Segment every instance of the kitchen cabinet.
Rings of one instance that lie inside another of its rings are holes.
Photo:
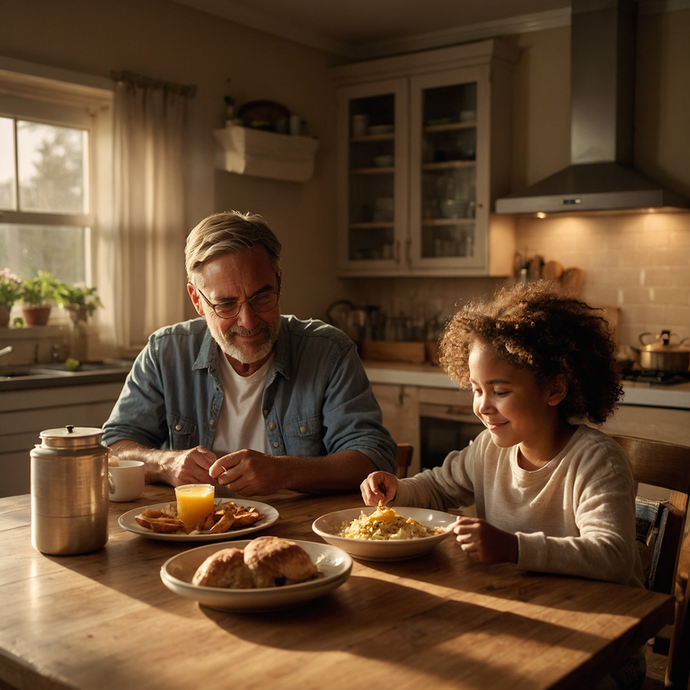
[[[39,434],[45,430],[69,425],[100,428],[107,419],[122,389],[122,382],[31,389],[0,392],[0,497],[30,493],[30,451],[41,442]]]
[[[334,67],[332,74],[337,86],[338,188],[338,273],[343,276],[466,276],[511,275],[515,246],[512,218],[491,213],[492,200],[509,191],[511,71],[519,50],[495,40],[487,41]]]
[[[397,443],[410,443],[413,447],[413,456],[408,472],[410,476],[419,471],[420,463],[420,450],[418,388],[414,386],[378,384],[373,384],[372,389],[382,411],[384,425]]]

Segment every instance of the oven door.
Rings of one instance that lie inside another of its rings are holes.
[[[440,466],[451,451],[464,449],[485,427],[473,413],[471,404],[441,404],[425,402],[419,404],[420,426],[420,442],[421,470],[425,469]]]

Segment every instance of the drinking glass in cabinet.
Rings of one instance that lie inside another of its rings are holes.
[[[422,236],[422,258],[470,258],[474,256],[474,224],[446,221],[444,224],[436,223],[432,225],[424,224]]]

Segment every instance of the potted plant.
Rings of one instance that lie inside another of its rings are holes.
[[[57,301],[62,304],[74,322],[79,321],[86,321],[87,317],[92,315],[97,308],[104,306],[97,293],[97,288],[93,287],[86,287],[85,283],[79,282],[71,286],[64,283],[59,283],[57,287]]]
[[[9,323],[11,310],[15,302],[19,299],[21,292],[22,281],[15,275],[10,272],[8,268],[0,271],[0,327],[6,327]]]
[[[22,305],[22,312],[27,326],[45,325],[48,321],[52,307],[57,298],[57,290],[59,283],[50,272],[39,270],[37,276],[31,279],[23,279],[20,297]]]

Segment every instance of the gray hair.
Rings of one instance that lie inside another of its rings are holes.
[[[281,244],[260,215],[235,211],[227,211],[214,214],[201,221],[188,235],[185,250],[185,264],[188,281],[193,284],[192,278],[199,273],[204,264],[215,257],[248,252],[257,245],[264,246],[271,264],[277,275],[280,269],[280,260]]]

